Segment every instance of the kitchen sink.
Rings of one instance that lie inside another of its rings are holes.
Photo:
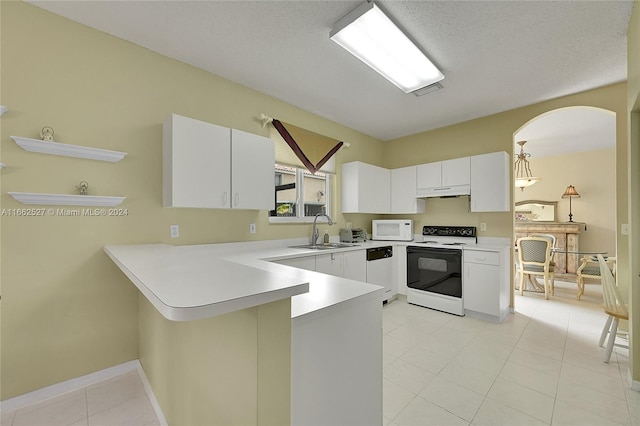
[[[304,245],[288,246],[291,248],[309,249],[318,250],[326,250],[330,249],[343,248],[354,247],[358,246],[357,244],[343,243],[330,243],[324,244],[308,244]]]

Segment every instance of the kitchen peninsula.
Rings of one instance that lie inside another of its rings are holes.
[[[108,246],[103,249],[145,296],[139,298],[140,361],[169,424],[380,424],[382,420],[382,287],[278,264],[271,261],[315,255],[315,251],[288,248],[276,243],[262,242],[174,246],[159,244],[128,246]]]

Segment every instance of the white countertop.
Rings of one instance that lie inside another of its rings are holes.
[[[292,297],[292,318],[303,316],[361,296],[378,293],[382,298],[383,287],[278,264],[269,261],[288,258],[300,257],[386,245],[372,242],[344,249],[326,250],[297,249],[279,245],[285,242],[257,242],[173,246],[165,244],[155,244],[120,246],[105,246],[104,250],[109,256],[164,317],[170,320],[182,321],[206,318],[286,298]]]
[[[411,245],[413,242],[385,241],[367,241],[348,248],[323,250],[292,248],[287,246],[306,243],[304,240],[268,240],[266,241],[176,246],[164,244],[154,244],[123,246],[107,246],[103,248],[110,257],[165,318],[178,321],[192,320],[210,317],[286,298],[292,297],[292,319],[307,316],[362,296],[374,295],[382,300],[384,287],[274,263],[275,260],[318,255],[392,245],[401,247]],[[508,239],[489,239],[479,239],[478,245],[465,246],[465,250],[503,250],[510,247]]]

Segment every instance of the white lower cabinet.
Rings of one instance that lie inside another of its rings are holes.
[[[464,268],[463,289],[463,301],[465,314],[494,322],[502,322],[509,312],[509,289],[508,248],[496,248],[496,250],[464,250],[463,259]]]
[[[335,276],[366,282],[367,278],[366,259],[366,254],[365,250],[352,251],[337,253],[329,253],[315,256],[315,262],[316,272],[324,273]]]
[[[294,267],[297,268],[306,270],[315,271],[316,269],[316,263],[315,256],[306,256],[308,257],[303,257],[286,259],[274,261],[276,263]]]
[[[366,282],[367,278],[366,251],[364,250],[359,250],[355,251],[350,251],[342,253],[343,257],[343,277],[359,281]]]
[[[343,257],[342,253],[327,253],[329,254],[316,255],[316,272],[326,273],[327,274],[341,277],[343,274]]]

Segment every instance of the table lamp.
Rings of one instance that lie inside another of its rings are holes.
[[[580,198],[580,194],[577,191],[573,185],[569,185],[562,196],[562,198],[569,198],[570,202],[569,222],[573,222],[572,217],[572,212],[571,199],[575,197],[576,198]]]

